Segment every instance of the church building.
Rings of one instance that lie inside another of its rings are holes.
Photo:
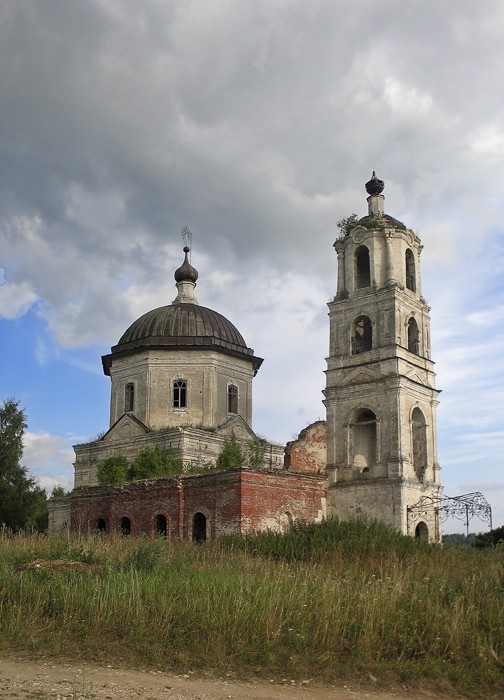
[[[360,516],[384,520],[400,531],[438,542],[441,535],[436,514],[410,521],[407,510],[423,496],[440,493],[436,446],[435,409],[437,402],[429,335],[429,309],[420,292],[420,242],[413,232],[384,212],[383,182],[374,175],[367,184],[369,213],[334,243],[338,258],[338,289],[334,300],[329,303],[330,343],[325,394],[327,421],[316,421],[285,447],[259,440],[252,429],[252,382],[262,363],[233,324],[222,315],[199,304],[195,292],[199,272],[191,265],[189,246],[184,247],[184,261],[174,274],[178,294],[171,304],[152,310],[135,320],[102,360],[104,373],[111,379],[110,427],[103,437],[75,447],[75,482],[72,494],[50,500],[50,529],[158,535],[201,541],[233,533],[245,533],[259,529],[285,530],[294,520],[319,521],[328,515],[346,519]],[[98,483],[98,466],[111,457],[121,456],[131,461],[147,449],[168,450],[182,460],[185,470],[179,477],[159,477],[109,485]],[[246,455],[255,444],[261,457],[226,471],[215,471],[217,458],[232,435]]]

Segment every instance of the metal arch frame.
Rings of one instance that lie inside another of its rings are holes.
[[[492,510],[490,505],[481,492],[474,492],[454,497],[437,495],[428,495],[424,496],[416,503],[407,507],[408,530],[409,530],[410,520],[415,516],[427,516],[434,513],[440,516],[441,521],[445,521],[448,517],[453,517],[465,523],[467,536],[469,533],[469,520],[475,517],[487,523],[492,530]]]

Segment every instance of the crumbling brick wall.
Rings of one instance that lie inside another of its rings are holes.
[[[193,533],[193,520],[196,513],[202,513],[206,519],[208,540],[228,534],[264,529],[284,529],[288,523],[299,519],[312,521],[320,519],[323,507],[322,502],[325,492],[325,480],[312,476],[275,471],[254,470],[240,467],[222,473],[172,478],[150,479],[112,486],[98,486],[82,487],[73,491],[71,499],[71,531],[86,532],[103,525],[106,532],[121,533],[121,518],[129,518],[132,535],[144,534],[156,536],[156,515],[162,515],[166,518],[168,538],[192,539]]]
[[[300,432],[297,439],[287,443],[285,451],[284,466],[293,472],[320,475],[324,475],[326,468],[327,440],[327,426],[326,421],[317,421],[308,426]]]

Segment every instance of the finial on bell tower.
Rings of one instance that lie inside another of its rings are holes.
[[[371,179],[365,184],[366,191],[370,195],[367,199],[368,203],[368,213],[370,217],[381,217],[384,213],[384,196],[381,194],[385,185],[384,181],[379,179],[376,175],[375,171],[373,171]]]

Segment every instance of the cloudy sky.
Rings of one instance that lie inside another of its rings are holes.
[[[138,315],[174,299],[173,270],[181,263],[181,229],[187,225],[193,233],[192,264],[199,269],[198,299],[231,319],[264,362],[255,382],[254,425],[256,432],[280,443],[292,439],[308,423],[324,416],[322,393],[328,341],[327,302],[336,292],[335,222],[352,213],[367,214],[364,185],[374,169],[385,182],[386,211],[410,226],[422,239],[423,291],[432,309],[432,350],[442,397],[438,411],[439,455],[446,495],[482,491],[493,507],[495,527],[504,523],[504,331],[503,239],[504,145],[504,4],[499,0],[467,1],[371,0],[12,0],[3,0],[0,9],[0,265],[1,399],[12,396],[25,406],[29,424],[23,461],[45,487],[72,485],[73,444],[88,440],[108,427],[109,379],[102,374],[100,358]],[[473,530],[486,528],[475,520]]]

